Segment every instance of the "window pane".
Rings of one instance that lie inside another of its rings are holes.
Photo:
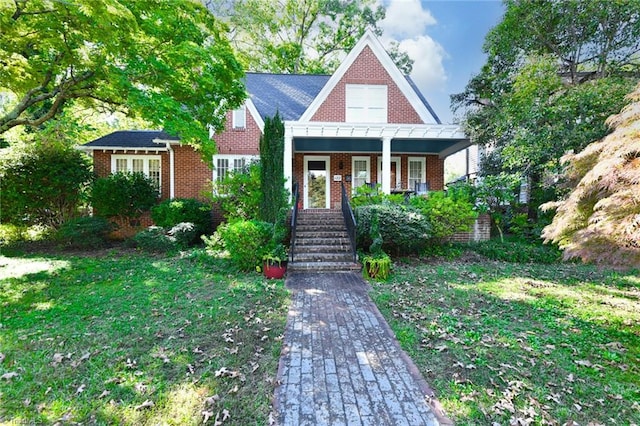
[[[242,106],[242,107],[233,111],[233,128],[240,129],[242,129],[246,127],[246,111],[244,106]]]
[[[144,173],[144,160],[135,158],[133,159],[132,160],[132,172],[137,173]]]
[[[413,161],[409,160],[409,188],[414,189],[416,182],[423,182],[423,161]]]
[[[369,173],[368,172],[368,166],[367,168],[368,162],[365,160],[353,160],[353,170],[352,183],[353,189],[363,185],[367,182]]]
[[[217,162],[216,166],[217,174],[217,180],[220,181],[225,177],[228,171],[229,167],[229,163],[228,159],[218,159]]]
[[[116,159],[116,161],[115,165],[116,165],[115,171],[116,173],[121,172],[126,172],[128,171],[127,164],[127,159],[120,159]]]
[[[245,159],[243,158],[237,158],[233,160],[234,162],[233,171],[236,172],[240,172],[244,169],[245,165]]]
[[[160,183],[161,185],[160,160],[156,159],[149,159],[149,173],[148,177],[153,181],[159,191],[161,188]]]

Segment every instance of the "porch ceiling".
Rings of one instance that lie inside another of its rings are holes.
[[[422,125],[400,124],[370,123],[353,123],[285,122],[285,137],[292,137],[294,152],[365,152],[382,153],[382,139],[391,139],[391,154],[411,153],[420,154],[434,154],[444,158],[469,146],[470,142],[459,126],[455,125]]]

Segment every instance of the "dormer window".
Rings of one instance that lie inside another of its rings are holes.
[[[347,84],[345,89],[346,103],[346,113],[345,118],[346,122],[359,122],[382,123],[387,123],[387,85],[371,85]]]
[[[232,123],[233,129],[246,129],[246,108],[244,104],[240,108],[233,110],[232,119]]]

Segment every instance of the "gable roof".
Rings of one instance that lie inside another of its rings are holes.
[[[245,85],[250,98],[261,118],[273,117],[278,111],[283,121],[297,121],[306,110],[331,77],[327,75],[280,74],[246,73]]]
[[[98,149],[116,149],[120,148],[135,149],[157,149],[161,146],[153,140],[172,141],[178,142],[180,138],[171,136],[163,131],[157,130],[128,130],[124,131],[116,131],[85,144],[81,148]]]
[[[299,121],[309,122],[349,69],[365,48],[369,47],[376,57],[422,120],[426,124],[432,123],[439,124],[439,120],[433,111],[424,98],[416,88],[415,84],[412,85],[409,81],[400,71],[375,35],[371,30],[367,30],[363,36],[354,47],[340,65],[301,117]]]

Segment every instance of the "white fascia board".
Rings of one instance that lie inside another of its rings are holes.
[[[425,124],[397,124],[375,123],[349,123],[285,121],[285,128],[290,133],[292,137],[355,137],[378,138],[388,137],[400,139],[435,139],[446,140],[448,139],[457,140],[468,139],[459,125]]]
[[[449,156],[454,154],[471,146],[471,143],[469,139],[465,139],[455,144],[439,153],[439,158],[444,159]]]
[[[324,102],[366,46],[369,46],[374,54],[391,77],[402,93],[416,111],[424,123],[437,123],[437,120],[433,117],[404,76],[400,71],[384,48],[382,44],[371,30],[367,30],[363,36],[347,56],[300,118],[299,121],[309,122],[313,116]]]
[[[85,151],[130,151],[134,152],[143,151],[167,151],[166,146],[162,147],[161,146],[155,147],[142,147],[120,146],[79,146],[78,148]]]
[[[245,104],[247,109],[250,113],[255,122],[256,122],[262,133],[264,133],[264,121],[257,110],[256,106],[255,105],[250,97],[249,96],[245,102]]]

